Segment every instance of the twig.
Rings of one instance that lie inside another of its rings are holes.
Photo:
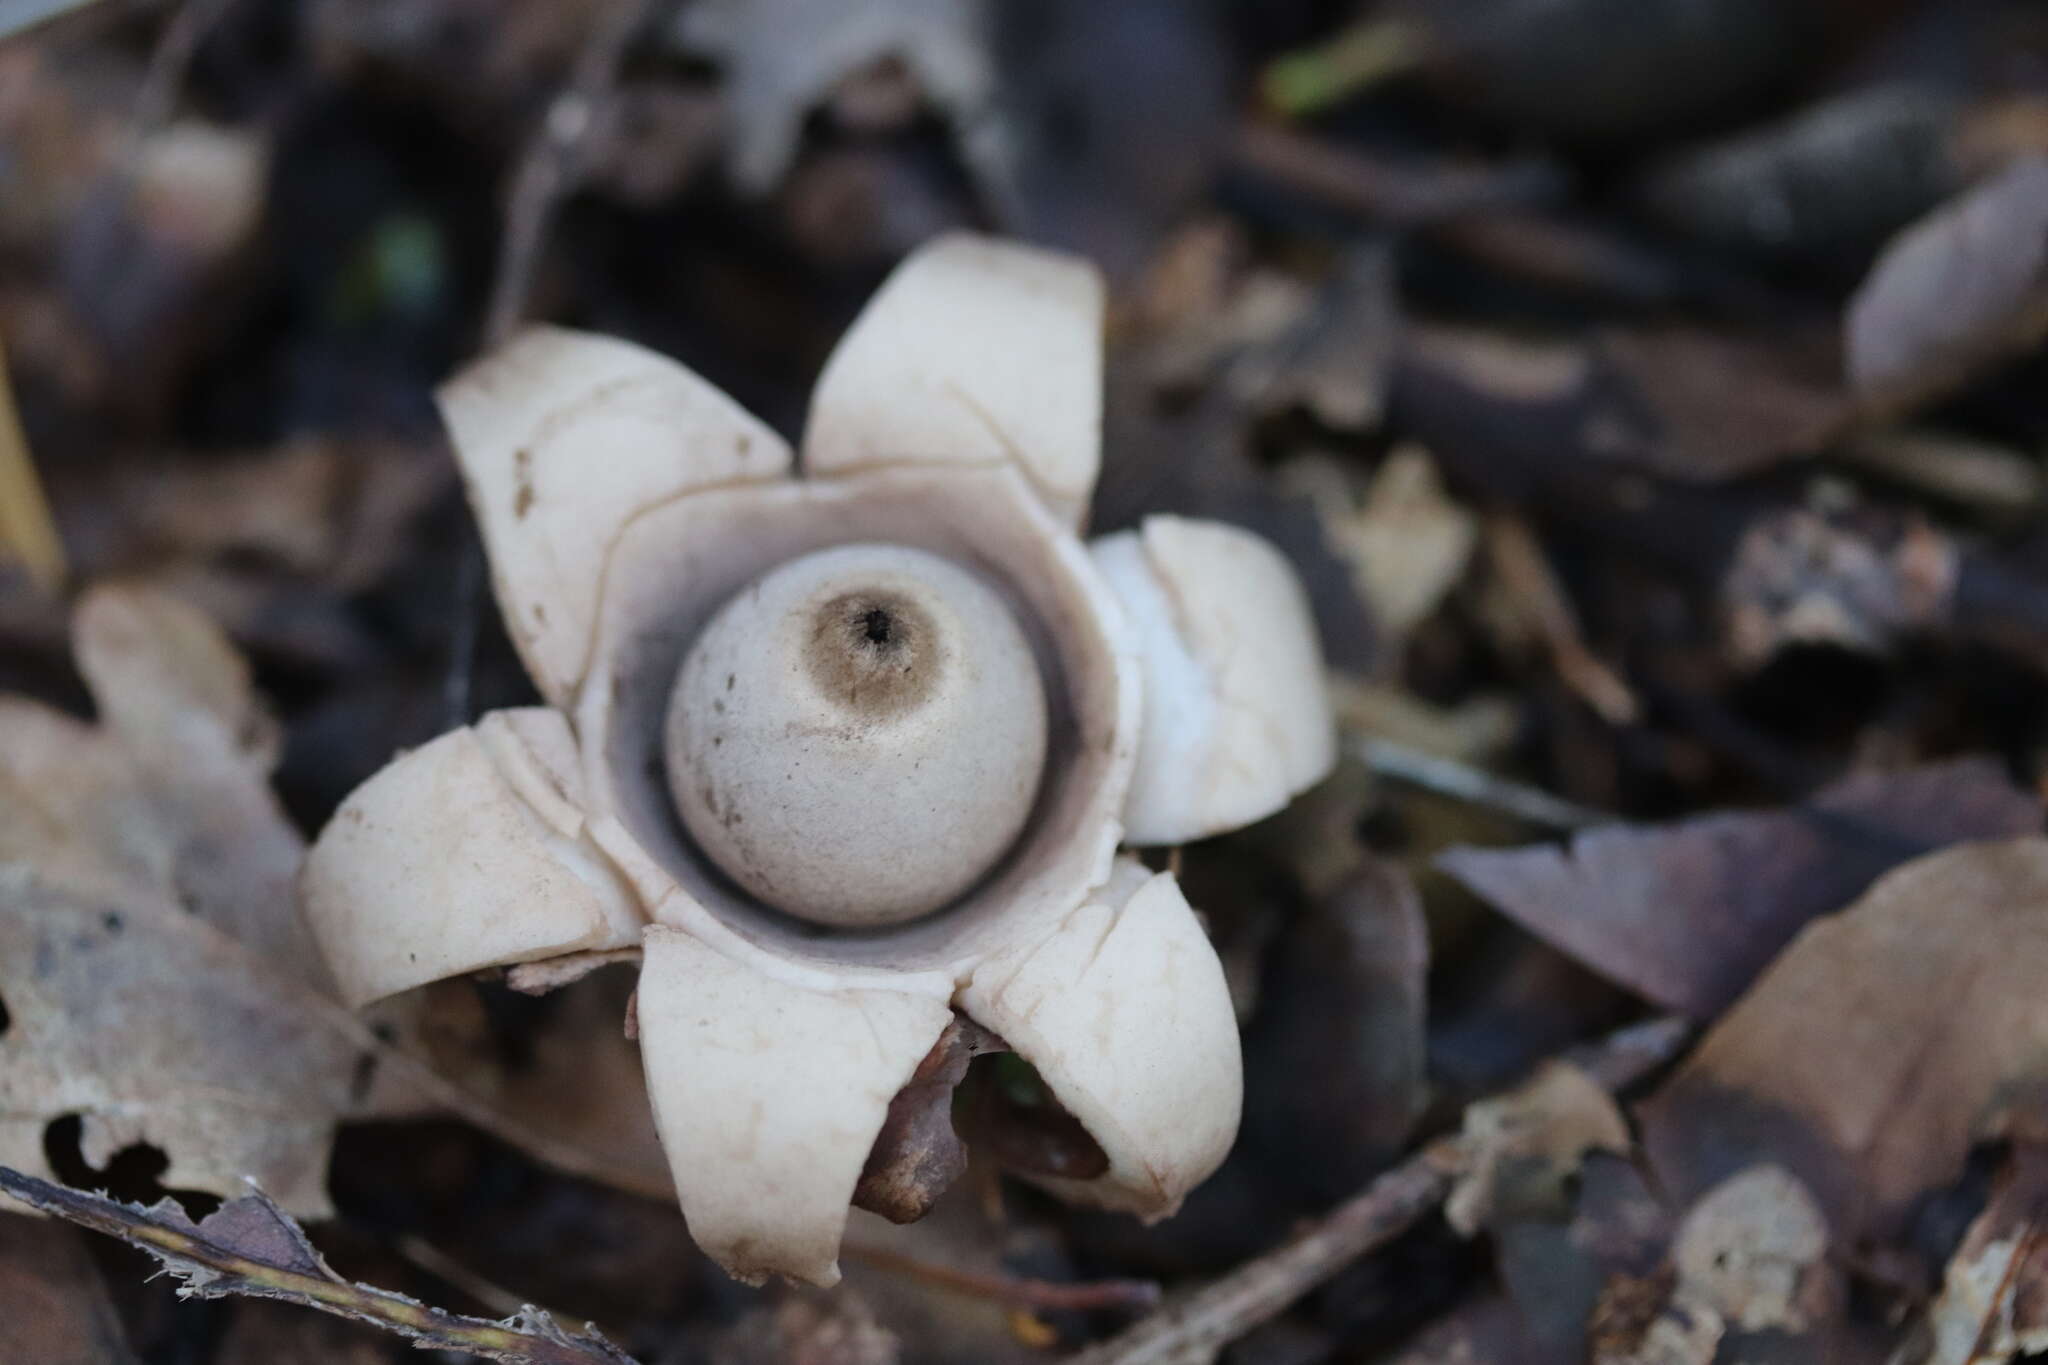
[[[393,1244],[402,1256],[416,1266],[467,1295],[490,1310],[509,1317],[518,1314],[524,1306],[518,1297],[494,1284],[421,1237],[408,1235],[398,1237]]]
[[[160,31],[131,111],[129,149],[131,160],[143,138],[163,124],[171,115],[200,41],[217,24],[234,0],[188,0],[177,7]]]
[[[63,548],[14,404],[4,349],[0,349],[0,553],[10,553],[20,561],[38,585],[51,592],[60,588],[68,570]]]
[[[373,1048],[388,1068],[394,1065],[422,1096],[440,1105],[453,1115],[495,1136],[559,1172],[653,1200],[666,1201],[674,1199],[673,1185],[646,1177],[635,1168],[610,1162],[578,1145],[558,1139],[513,1118],[444,1077],[426,1061],[380,1040],[366,1025],[361,1027],[356,1037],[365,1047]],[[337,1008],[337,1013],[347,1018],[355,1017]]]
[[[1627,683],[1585,646],[1576,612],[1526,520],[1505,510],[1488,518],[1487,543],[1495,574],[1516,607],[1543,640],[1556,671],[1567,687],[1612,726],[1630,726],[1640,719],[1641,707]]]
[[[521,156],[507,200],[506,219],[482,336],[486,350],[496,347],[509,337],[522,316],[547,226],[559,201],[575,188],[583,172],[582,156],[590,131],[607,115],[619,66],[629,40],[638,32],[659,0],[618,0],[598,18],[578,54],[567,87],[557,94]]]
[[[1229,151],[1232,167],[1382,227],[1425,228],[1479,213],[1556,200],[1566,184],[1562,173],[1550,162],[1526,159],[1491,165],[1399,162],[1263,122],[1241,126]]]
[[[1270,1319],[1362,1255],[1390,1242],[1437,1206],[1467,1163],[1467,1148],[1458,1137],[1433,1142],[1387,1172],[1291,1242],[1245,1265],[1111,1338],[1070,1358],[1069,1365],[1209,1365],[1223,1346]],[[1610,1088],[1621,1089],[1671,1060],[1690,1033],[1682,1021],[1660,1020],[1618,1031],[1575,1058],[1586,1072]]]
[[[1363,736],[1356,741],[1356,752],[1367,767],[1379,776],[1407,783],[1443,796],[1491,808],[1535,825],[1562,830],[1574,830],[1614,822],[1614,815],[1571,802],[1532,786],[1514,781],[1452,759],[1442,757],[1390,740]]]
[[[0,1166],[0,1191],[44,1212],[134,1245],[157,1258],[182,1283],[180,1296],[210,1298],[237,1295],[278,1299],[380,1327],[409,1338],[423,1348],[451,1350],[523,1365],[635,1365],[632,1360],[593,1331],[570,1333],[544,1311],[524,1305],[513,1319],[495,1322],[448,1313],[398,1294],[345,1281],[328,1267],[295,1221],[260,1191],[227,1205],[195,1227],[169,1200],[147,1210],[66,1188]]]
[[[1986,1304],[1979,1328],[1963,1365],[1972,1365],[1991,1356],[2012,1331],[2013,1308],[2011,1302],[2020,1273],[2040,1241],[2044,1230],[2031,1221],[2024,1229],[2011,1252],[1998,1284]]]
[[[1014,1307],[1050,1311],[1082,1311],[1150,1308],[1158,1303],[1162,1294],[1158,1283],[1148,1280],[1112,1279],[1078,1283],[1066,1283],[979,1273],[921,1260],[891,1249],[848,1241],[842,1248],[843,1254],[885,1271],[912,1277],[967,1296],[992,1300]]]
[[[1285,54],[1269,63],[1259,77],[1260,91],[1267,104],[1280,113],[1299,117],[1322,111],[1377,84],[1420,67],[1430,55],[1429,34],[1419,26],[1402,18],[1376,17],[1345,30],[1325,43]]]
[[[509,191],[494,278],[486,309],[482,338],[484,350],[493,350],[510,338],[524,314],[548,225],[560,200],[573,191],[584,172],[583,155],[591,128],[608,115],[613,89],[628,41],[639,31],[659,0],[613,0],[612,6],[598,17],[577,55],[568,85],[556,95],[520,157]],[[447,722],[458,725],[468,722],[484,552],[472,528],[458,558],[449,669],[442,691]]]

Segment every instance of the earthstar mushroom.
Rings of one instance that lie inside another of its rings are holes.
[[[1103,1151],[1099,1176],[1031,1178],[1065,1198],[1161,1219],[1223,1160],[1237,1129],[1243,1084],[1236,1027],[1218,959],[1171,874],[1153,872],[1119,848],[1196,840],[1269,815],[1331,768],[1335,736],[1304,592],[1277,550],[1233,526],[1161,516],[1085,545],[1078,533],[1100,458],[1102,287],[1092,269],[1062,254],[954,234],[921,248],[891,276],[839,345],[814,392],[801,461],[777,435],[681,365],[621,340],[535,327],[450,381],[440,395],[511,636],[548,705],[495,712],[396,759],[345,800],[308,855],[304,911],[351,1004],[477,969],[642,945],[637,1019],[650,1096],[691,1233],[730,1273],[756,1283],[770,1273],[831,1285],[850,1201],[892,1100],[959,1015],[1002,1037]]]

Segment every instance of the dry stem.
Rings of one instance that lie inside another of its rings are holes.
[[[1387,1244],[1437,1207],[1466,1163],[1467,1152],[1460,1138],[1436,1140],[1385,1173],[1295,1239],[1143,1319],[1119,1335],[1071,1357],[1069,1365],[1208,1365],[1226,1344],[1273,1317],[1363,1254]],[[1573,1059],[1591,1076],[1609,1089],[1621,1089],[1675,1057],[1690,1032],[1681,1020],[1659,1019],[1617,1031]]]

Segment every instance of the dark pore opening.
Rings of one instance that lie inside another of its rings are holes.
[[[866,612],[863,621],[865,638],[870,642],[876,644],[886,644],[891,639],[892,621],[890,614],[884,608],[876,607]]]

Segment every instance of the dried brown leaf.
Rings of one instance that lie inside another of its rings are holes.
[[[1588,336],[1526,337],[1434,323],[1411,327],[1402,360],[1408,385],[1449,386],[1475,407],[1463,423],[1518,428],[1517,445],[1690,482],[1709,483],[1740,477],[1819,449],[1841,424],[1846,405],[1799,341],[1766,340],[1690,327],[1610,328]]]
[[[48,1365],[132,1365],[134,1358],[97,1267],[85,1249],[82,1238],[71,1229],[15,1214],[0,1214],[0,1335],[0,1360]]]
[[[1811,454],[1827,443],[1847,415],[1847,398],[1831,384],[1812,375],[1815,366],[1796,348],[1687,328],[1608,329],[1597,337],[1595,348],[1600,375],[1612,387],[1614,405],[1601,420],[1588,423],[1583,432],[1588,449],[1679,479],[1710,481],[1743,476],[1792,456]]]
[[[1439,865],[1519,923],[1603,974],[1665,1008],[1710,1018],[1735,998],[1803,924],[1846,905],[1886,871],[1909,858],[1957,841],[2011,837],[2040,830],[2043,810],[2039,798],[2014,786],[1990,759],[1962,759],[1895,774],[1863,774],[1829,787],[1801,806],[1771,811],[1711,814],[1664,825],[1602,827],[1580,834],[1567,847],[1545,844],[1505,850],[1454,848]]]
[[[252,691],[246,665],[208,618],[168,595],[146,589],[102,587],[85,594],[75,614],[74,645],[79,665],[100,707],[102,724],[90,727],[21,697],[0,700],[0,861],[32,866],[42,883],[117,902],[130,911],[196,914],[308,983],[325,983],[325,970],[297,911],[293,887],[303,843],[266,783],[277,745],[274,727]]]
[[[627,1038],[623,1025],[638,970],[607,967],[557,990],[551,998],[552,1009],[532,1038],[530,1053],[519,1066],[507,1067],[497,1058],[473,1060],[467,1067],[449,1058],[438,1059],[439,1068],[489,1107],[464,1116],[544,1160],[560,1162],[531,1141],[536,1134],[585,1156],[586,1175],[657,1200],[673,1196],[672,1176],[655,1127],[637,1044]],[[563,1095],[574,1094],[576,1103],[564,1104]]]
[[[2041,983],[2048,970],[2048,839],[2039,837],[1965,845],[1915,860],[1881,878],[1853,907],[1808,926],[1643,1108],[1644,1143],[1660,1177],[1677,1198],[1693,1198],[1734,1172],[1759,1164],[1779,1165],[1804,1183],[1825,1212],[1833,1241],[1846,1247],[1899,1232],[1918,1197],[1955,1179],[1993,1102],[2048,1063],[2048,1014],[2040,1009]]]
[[[1261,344],[1253,344],[1231,362],[1225,382],[1251,409],[1275,413],[1297,404],[1325,424],[1339,430],[1363,431],[1377,427],[1383,415],[1400,326],[1393,252],[1382,243],[1354,249],[1298,316]]]
[[[1356,870],[1284,929],[1270,951],[1259,1008],[1246,1040],[1249,1133],[1301,1189],[1324,1203],[1363,1182],[1402,1148],[1425,1101],[1425,1010],[1429,947],[1421,899],[1406,871],[1394,863],[1361,855]]]
[[[1819,101],[1777,121],[1678,154],[1655,167],[1640,189],[1645,208],[1666,226],[1714,246],[1773,260],[1832,264],[1846,257],[1865,260],[1889,236],[1960,186],[1963,174],[1949,148],[1964,112],[1951,94],[1915,85],[1879,83]]]
[[[267,784],[278,743],[275,726],[253,691],[247,665],[208,617],[170,596],[143,588],[100,587],[84,596],[74,616],[73,644],[79,666],[100,708],[103,726],[133,763],[144,791],[175,849],[169,889],[173,902],[199,915],[279,967],[310,983],[325,984],[327,971],[296,907],[295,885],[304,843]]]
[[[1893,415],[1948,393],[2036,343],[2048,330],[2048,160],[2038,156],[2017,161],[2005,171],[1953,199],[1905,230],[1888,245],[1849,304],[1845,325],[1846,365],[1849,382],[1867,409],[1881,415]]]
[[[1309,454],[1282,467],[1282,486],[1305,495],[1316,510],[1326,544],[1350,567],[1358,595],[1379,627],[1398,640],[1429,616],[1463,577],[1478,538],[1477,516],[1447,495],[1433,462],[1425,450],[1409,444],[1391,452],[1359,496],[1354,494],[1346,468],[1333,459]]]
[[[58,1117],[79,1116],[81,1155],[95,1168],[132,1143],[151,1143],[166,1152],[165,1186],[234,1195],[247,1177],[258,1179],[288,1207],[316,1217],[327,1213],[326,1163],[334,1122],[356,1105],[374,1064],[366,1029],[307,985],[280,974],[249,950],[193,915],[90,897],[40,883],[19,865],[0,869],[0,994],[12,1022],[0,1038],[0,1164],[55,1178],[45,1159],[44,1128]]]
[[[973,1057],[982,1052],[1008,1050],[996,1035],[958,1016],[946,1028],[891,1103],[854,1192],[853,1203],[899,1224],[919,1221],[967,1168],[967,1150],[955,1131],[952,1116],[954,1090],[965,1077]]]

